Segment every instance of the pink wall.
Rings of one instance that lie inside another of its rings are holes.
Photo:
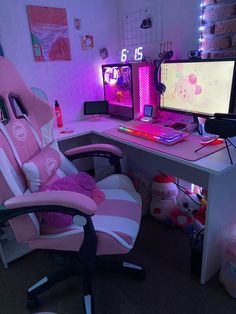
[[[122,45],[122,18],[130,15],[135,16],[135,14],[147,11],[150,16],[153,20],[153,26],[155,27],[156,31],[163,42],[172,41],[172,48],[174,51],[176,58],[187,58],[187,54],[188,50],[193,50],[198,49],[199,43],[198,44],[200,22],[199,18],[200,14],[200,0],[133,0],[120,0],[119,4],[120,37]],[[157,58],[160,50],[160,40],[158,39],[144,45],[144,51],[146,55],[152,58]]]
[[[51,103],[56,99],[60,102],[63,113],[64,121],[71,121],[78,120],[81,116],[84,101],[94,99],[103,99],[103,88],[101,87],[100,72],[100,65],[103,63],[111,63],[115,61],[116,53],[119,47],[118,39],[117,17],[117,13],[116,1],[104,0],[88,0],[84,1],[74,0],[49,0],[51,1],[43,0],[9,0],[0,2],[0,41],[4,49],[5,56],[14,63],[21,73],[29,86],[35,86],[44,90],[48,96]],[[72,61],[35,62],[33,55],[26,9],[27,4],[45,6],[66,8],[67,12],[68,27],[72,59]],[[85,34],[90,34],[94,35],[94,49],[85,52],[81,50],[80,37]],[[103,61],[99,55],[99,49],[104,47],[108,49],[110,57]],[[74,17],[81,18],[82,24],[80,31],[73,28],[73,21]]]
[[[162,41],[173,41],[173,48],[175,52],[175,56],[185,58],[188,50],[198,48],[198,22],[200,0],[115,0],[88,0],[84,1],[74,0],[16,0],[0,1],[0,41],[4,49],[5,56],[13,62],[19,70],[29,86],[35,86],[44,89],[52,105],[57,98],[62,107],[64,122],[76,121],[82,117],[83,104],[84,100],[103,99],[103,88],[101,84],[101,75],[100,64],[118,62],[118,51],[123,48],[122,37],[122,18],[125,14],[148,8],[152,8],[152,17],[161,17],[160,31]],[[27,4],[66,8],[72,59],[71,61],[35,62],[33,55],[26,9]],[[94,35],[95,48],[86,52],[81,50],[80,37],[86,34]],[[146,56],[157,59],[159,53],[160,41],[155,41],[144,45]],[[80,31],[74,29],[72,19],[76,17],[81,18],[82,24]],[[109,58],[102,60],[99,55],[99,50],[105,46],[109,52]]]

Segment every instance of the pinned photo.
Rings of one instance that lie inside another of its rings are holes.
[[[81,28],[81,19],[77,18],[74,18],[74,28],[78,30]]]
[[[93,36],[91,35],[85,35],[83,36],[82,36],[81,40],[81,44],[82,50],[87,51],[85,50],[89,50],[93,48],[94,48],[94,43]]]
[[[101,50],[100,48],[100,55],[102,59],[104,59],[108,57],[108,50],[106,48],[102,48]]]

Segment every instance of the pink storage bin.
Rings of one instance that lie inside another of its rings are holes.
[[[227,291],[232,297],[236,298],[236,221],[234,221],[224,227],[223,230],[223,253],[221,269],[219,275],[219,279],[222,284],[223,284]]]

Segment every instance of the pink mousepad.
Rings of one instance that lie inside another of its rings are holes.
[[[104,133],[120,139],[126,140],[126,141],[134,143],[147,148],[162,152],[166,154],[172,155],[183,159],[191,161],[195,161],[214,153],[222,149],[226,148],[225,143],[218,144],[214,145],[209,145],[197,152],[194,151],[203,146],[200,142],[201,136],[197,135],[190,134],[187,138],[173,145],[166,145],[155,142],[138,137],[126,133],[120,132],[117,128],[113,128],[102,132]]]

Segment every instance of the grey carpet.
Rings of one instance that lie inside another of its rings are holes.
[[[150,217],[145,217],[142,222],[141,229],[135,247],[131,253],[123,257],[127,260],[144,265],[147,273],[146,281],[138,281],[127,274],[104,272],[94,273],[93,285],[97,314],[214,314],[230,314],[236,313],[236,300],[228,295],[216,276],[205,285],[201,285],[196,277],[190,273],[190,256],[189,237],[179,230],[170,228]],[[0,268],[0,314],[25,314],[30,313],[25,307],[25,292],[28,287],[53,269],[53,263],[48,260],[46,252],[42,251],[36,251],[11,263],[8,269]],[[45,311],[51,311],[60,314],[77,314],[82,313],[82,297],[81,280],[78,276],[69,279],[39,296],[40,306],[36,312]]]

